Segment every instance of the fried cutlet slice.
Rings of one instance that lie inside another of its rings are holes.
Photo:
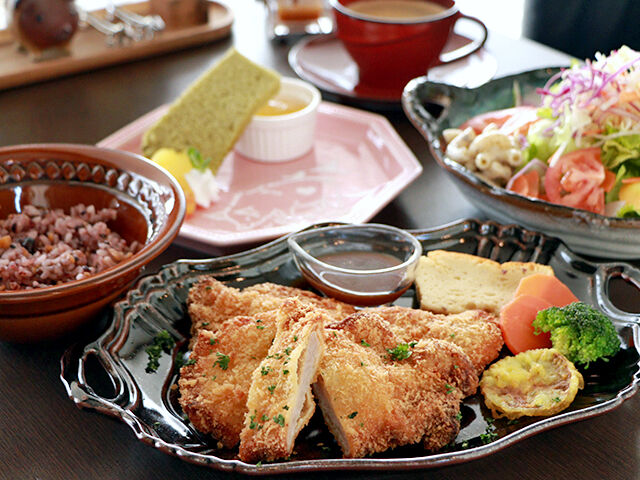
[[[207,330],[199,330],[190,358],[193,364],[182,367],[179,382],[180,404],[192,423],[198,431],[210,434],[228,448],[238,445],[245,418],[247,395],[251,382],[252,374],[266,356],[276,333],[276,310],[255,316],[239,316],[225,321],[215,333]]]
[[[474,367],[468,357],[458,346],[446,341],[435,339],[424,339],[417,343],[403,343],[394,333],[389,323],[372,311],[359,312],[325,328],[326,351],[321,363],[318,381],[314,385],[314,391],[326,423],[341,447],[345,457],[355,458],[386,450],[397,446],[422,442],[427,450],[436,450],[453,441],[459,430],[460,402],[477,390],[478,380]]]
[[[471,310],[456,314],[436,314],[426,311],[397,306],[390,307],[379,307],[372,310],[383,318],[388,321],[395,335],[404,342],[418,341],[424,338],[431,338],[445,340],[459,346],[466,353],[473,364],[479,376],[489,364],[497,358],[504,343],[498,320],[495,315],[482,310]]]
[[[324,311],[305,304],[296,297],[285,301],[278,312],[277,331],[273,342],[267,356],[253,373],[247,401],[247,411],[243,430],[240,435],[239,458],[247,462],[254,462],[262,460],[270,461],[290,456],[298,433],[307,424],[315,409],[315,405],[311,391],[311,384],[315,381],[319,365],[324,349],[323,326],[326,320]]]
[[[192,322],[192,335],[195,337],[197,331],[203,328],[208,330],[215,331],[221,323],[230,318],[241,315],[253,315],[263,312],[278,309],[288,297],[298,297],[302,302],[324,310],[328,318],[332,321],[337,321],[354,312],[354,307],[333,299],[323,298],[311,292],[296,288],[269,283],[263,283],[254,285],[241,290],[227,286],[210,276],[204,276],[189,289],[188,302],[188,309]]]

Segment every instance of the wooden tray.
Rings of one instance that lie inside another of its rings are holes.
[[[209,42],[228,36],[233,22],[233,14],[229,7],[211,0],[209,7],[209,23],[176,30],[167,30],[159,33],[153,39],[127,42],[122,45],[108,46],[104,35],[90,27],[79,29],[72,40],[69,55],[53,59],[34,62],[25,52],[19,51],[9,32],[5,30],[0,31],[0,90],[106,66],[130,61]],[[124,6],[128,10],[143,14],[149,13],[148,1]]]

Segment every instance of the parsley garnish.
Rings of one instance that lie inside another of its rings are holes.
[[[249,428],[251,429],[255,429],[258,424],[254,421],[255,419],[255,414],[249,417],[250,419],[250,423]]]
[[[269,419],[268,415],[264,414],[263,414],[261,418],[262,421],[264,422],[268,420]]]
[[[353,419],[356,415],[357,417],[358,412],[356,411],[355,411],[351,413],[347,416],[349,419]]]
[[[457,419],[455,420],[461,421],[463,416],[462,417],[462,412],[458,412],[455,417]]]
[[[410,357],[412,353],[410,349],[414,347],[417,342],[410,342],[409,344],[403,343],[398,344],[394,349],[385,349],[389,355],[391,359],[399,361],[404,360]]]
[[[268,390],[272,395],[276,387],[276,385],[269,385],[271,386],[267,387]]]
[[[559,402],[562,400],[558,397],[554,397],[553,400],[555,402]]]
[[[285,420],[283,415],[281,414],[279,414],[275,416],[274,415],[273,420],[274,422],[282,427],[284,427]]]
[[[361,339],[361,344],[366,347],[370,347],[370,344],[363,339]]]
[[[229,366],[230,358],[229,356],[218,352],[216,352],[217,359],[214,363],[213,366],[217,365],[223,370],[227,370],[228,366]]]
[[[210,345],[215,345],[217,343],[217,339],[215,338],[210,338],[209,341]]]
[[[282,408],[285,410],[289,410],[289,409],[288,405],[286,405]]]
[[[171,352],[171,348],[175,346],[175,341],[171,336],[168,331],[162,330],[156,334],[153,340],[153,344],[146,347],[145,351],[148,355],[148,362],[145,371],[148,373],[152,373],[156,372],[159,366],[159,360],[163,351],[168,354]]]
[[[273,369],[269,366],[262,366],[261,369],[261,373],[263,376],[268,374]]]
[[[455,391],[455,387],[449,384],[446,384],[446,393],[449,394],[454,392]]]
[[[192,147],[188,149],[188,156],[191,163],[194,168],[202,172],[209,166],[211,162],[211,158],[204,159],[199,151]]]
[[[286,369],[284,370],[283,371],[283,375],[287,375],[289,372],[290,371]]]
[[[196,363],[196,359],[194,358],[190,358],[184,362],[183,365],[186,366],[194,365]]]

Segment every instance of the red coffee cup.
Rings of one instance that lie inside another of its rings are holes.
[[[329,0],[334,12],[337,35],[359,68],[360,83],[391,88],[402,88],[409,80],[426,74],[429,68],[439,65],[452,63],[473,53],[482,47],[487,37],[487,28],[479,19],[462,14],[457,8],[453,0],[429,0],[443,7],[442,11],[432,15],[409,18],[378,18],[349,9],[349,5],[359,0]],[[441,56],[442,52],[455,24],[460,19],[466,19],[478,24],[482,31],[480,38]]]

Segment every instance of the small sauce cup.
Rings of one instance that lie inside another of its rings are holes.
[[[288,239],[288,245],[297,266],[306,280],[314,287],[328,296],[358,306],[370,306],[386,304],[392,302],[403,294],[414,281],[416,268],[422,253],[422,247],[418,240],[408,232],[394,227],[377,224],[361,224],[323,227],[299,232],[291,235]]]
[[[281,79],[281,88],[274,98],[254,116],[235,146],[235,150],[241,154],[255,160],[263,162],[284,162],[296,159],[309,152],[314,145],[317,110],[321,100],[320,92],[313,86],[306,82],[296,79],[286,77]]]

